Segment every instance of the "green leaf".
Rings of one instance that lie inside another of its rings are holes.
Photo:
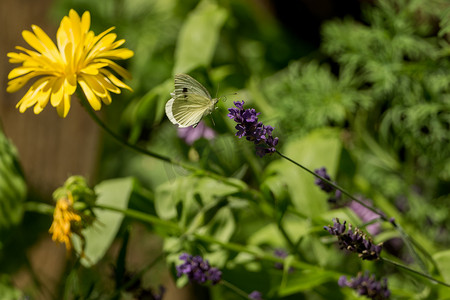
[[[310,290],[317,286],[321,285],[326,282],[336,277],[333,273],[325,271],[313,270],[315,271],[307,271],[301,272],[297,270],[295,273],[291,274],[286,281],[287,282],[280,287],[279,292],[279,296],[283,297],[294,294],[300,292]]]
[[[26,185],[17,156],[17,152],[13,144],[4,135],[0,130],[0,231],[7,229],[13,225],[17,224],[21,221],[23,212],[23,202],[25,201],[26,193]]]
[[[433,257],[440,273],[444,279],[444,281],[450,284],[450,250],[446,250],[434,254]]]
[[[201,207],[213,202],[217,198],[233,194],[239,190],[237,187],[228,185],[210,178],[204,177],[202,178],[191,176],[185,177],[178,177],[175,181],[166,183],[159,186],[155,193],[155,208],[158,216],[163,219],[172,219],[177,218],[183,227],[190,223],[201,208]],[[196,201],[196,196],[200,201]]]
[[[214,1],[206,0],[202,0],[198,5],[189,15],[180,32],[178,39],[175,55],[175,62],[174,73],[186,73],[198,67],[202,66],[206,67],[210,65],[219,37],[221,29],[226,19],[228,14],[227,10],[219,6]]]
[[[283,154],[313,171],[318,168],[325,166],[332,179],[336,172],[342,147],[339,136],[339,130],[324,128],[312,132],[303,138],[292,139],[284,146]],[[329,196],[313,183],[316,177],[288,161],[283,159],[279,159],[271,163],[266,170],[269,174],[274,174],[275,178],[279,180],[287,186],[293,205],[303,214],[313,218],[320,215],[328,209],[327,200]]]
[[[121,225],[124,215],[118,212],[111,211],[104,209],[93,209],[97,219],[90,227],[83,231],[86,245],[84,250],[85,256],[80,260],[84,266],[89,267],[97,263],[104,255],[113,241]],[[122,178],[103,181],[95,187],[95,191],[98,196],[96,204],[108,206],[123,210],[127,208],[129,199],[133,189],[134,181],[132,178]],[[74,246],[77,252],[81,253],[81,240],[78,238],[74,238]]]

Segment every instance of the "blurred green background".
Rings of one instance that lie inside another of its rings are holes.
[[[19,147],[19,157],[10,141],[2,136],[0,171],[0,296],[20,299],[22,293],[37,299],[114,299],[114,274],[109,265],[119,265],[121,249],[128,249],[126,261],[134,273],[164,249],[170,261],[145,270],[141,285],[154,288],[170,281],[174,258],[182,249],[209,254],[210,262],[224,269],[224,276],[244,290],[261,290],[267,299],[354,299],[354,295],[339,288],[326,269],[353,275],[363,268],[389,275],[398,299],[436,299],[445,293],[427,283],[408,278],[387,266],[357,262],[339,252],[324,236],[323,228],[337,215],[360,226],[361,220],[343,204],[328,204],[326,195],[315,187],[311,176],[275,156],[260,158],[255,155],[253,145],[234,136],[234,124],[226,115],[233,102],[244,100],[247,108],[256,108],[264,124],[275,126],[274,135],[280,138],[278,150],[311,169],[325,166],[334,180],[354,194],[364,195],[389,216],[393,216],[431,255],[437,255],[450,272],[449,236],[450,126],[450,46],[450,4],[446,1],[391,0],[371,1],[327,1],[155,0],[57,0],[49,6],[48,19],[53,28],[72,7],[80,14],[87,10],[91,12],[91,29],[97,34],[114,25],[118,37],[127,40],[124,46],[135,51],[134,57],[122,64],[134,75],[130,85],[135,92],[125,92],[114,98],[111,105],[102,109],[104,121],[129,142],[242,182],[262,193],[264,199],[253,199],[243,192],[212,179],[192,176],[182,169],[125,149],[107,136],[91,133],[87,128],[77,132],[79,145],[86,135],[97,141],[81,161],[90,161],[83,173],[93,185],[108,179],[134,177],[128,207],[176,222],[183,228],[189,228],[200,210],[211,211],[211,218],[198,230],[223,241],[259,247],[269,252],[278,247],[287,248],[299,259],[321,267],[324,271],[313,276],[306,271],[295,273],[288,282],[281,283],[283,274],[264,262],[254,261],[242,253],[235,253],[195,241],[189,241],[125,219],[108,254],[96,267],[88,269],[65,262],[61,249],[51,284],[40,276],[30,261],[37,243],[41,243],[51,222],[49,217],[23,211],[22,202],[35,200],[51,203],[50,193],[40,193],[21,159],[26,150]],[[219,101],[217,110],[203,122],[215,132],[214,140],[200,139],[190,145],[178,136],[177,129],[165,117],[164,106],[173,88],[173,75],[177,73],[188,73],[204,85],[212,95],[228,95]],[[437,275],[446,272],[399,244],[399,234],[385,225],[375,241],[384,241],[390,254],[422,267]],[[221,286],[207,291],[192,287],[180,294],[170,290],[166,299],[241,299]],[[281,223],[295,244],[290,246],[279,229]],[[15,111],[1,117],[10,120]],[[65,177],[77,170],[68,168]],[[50,245],[42,251],[56,251]],[[52,125],[66,120],[54,119]],[[122,291],[122,297],[134,297]],[[31,24],[23,24],[23,29],[29,29]],[[28,179],[28,195],[24,178]]]

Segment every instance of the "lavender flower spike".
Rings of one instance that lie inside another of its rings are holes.
[[[342,225],[337,218],[333,220],[334,224],[333,226],[329,225],[324,227],[329,233],[338,237],[338,242],[341,249],[345,249],[349,251],[358,253],[358,256],[364,260],[378,260],[382,249],[382,243],[375,245],[371,239],[363,232],[357,228],[353,230],[351,225],[349,225],[349,229],[346,233],[346,221]]]
[[[186,253],[182,253],[179,258],[184,261],[184,263],[176,267],[177,271],[177,276],[180,277],[184,274],[186,274],[191,282],[196,282],[200,284],[206,283],[209,279],[213,285],[218,283],[221,279],[222,272],[216,268],[210,266],[208,261],[199,256],[193,256]]]
[[[255,109],[243,109],[244,101],[241,102],[237,101],[233,103],[237,108],[228,108],[229,112],[228,116],[238,124],[234,127],[237,129],[236,135],[240,138],[245,136],[247,140],[254,142],[256,146],[256,153],[261,157],[267,154],[273,154],[276,150],[276,146],[278,143],[278,138],[272,136],[273,127],[263,125],[263,123],[258,121],[259,112],[257,113]]]
[[[359,295],[367,297],[374,300],[382,300],[389,299],[390,295],[390,291],[387,286],[387,279],[385,278],[381,281],[376,281],[375,277],[374,275],[370,275],[366,272],[363,276],[360,272],[358,276],[349,280],[344,276],[341,277],[338,282],[339,286],[344,287],[349,287],[357,291]]]

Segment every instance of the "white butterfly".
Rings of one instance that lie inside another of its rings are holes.
[[[165,110],[168,119],[174,124],[179,125],[179,127],[187,127],[192,126],[195,128],[202,118],[204,116],[210,114],[213,110],[218,100],[217,98],[212,99],[206,88],[193,78],[186,74],[175,74],[175,91],[171,94],[172,98],[166,103]]]

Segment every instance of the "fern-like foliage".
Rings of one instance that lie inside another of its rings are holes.
[[[367,93],[378,108],[380,115],[373,115],[367,127],[374,134],[386,145],[390,145],[397,151],[404,149],[414,159],[419,160],[439,175],[441,179],[450,179],[449,141],[450,111],[450,62],[448,57],[449,43],[444,37],[449,28],[448,19],[442,19],[449,15],[448,9],[443,13],[439,12],[444,2],[434,1],[402,1],[380,0],[376,8],[366,9],[365,15],[369,25],[358,23],[352,20],[334,21],[325,25],[323,29],[323,50],[341,65],[354,70],[353,76],[361,79],[363,83],[358,89]],[[440,30],[437,26],[443,26]]]
[[[369,182],[375,191],[381,191],[392,200],[404,195],[408,199],[419,198],[424,209],[417,209],[414,218],[426,222],[427,217],[425,212],[442,203],[442,198],[448,191],[442,188],[450,179],[450,44],[450,7],[444,1],[400,0],[378,0],[375,5],[366,6],[364,10],[364,23],[348,18],[330,21],[323,25],[321,52],[333,64],[333,68],[324,63],[303,61],[292,63],[289,67],[267,80],[261,90],[271,103],[276,103],[281,130],[285,132],[302,134],[318,127],[335,126],[347,129],[350,137],[349,149],[356,162],[359,174]],[[416,205],[409,200],[410,207]]]

